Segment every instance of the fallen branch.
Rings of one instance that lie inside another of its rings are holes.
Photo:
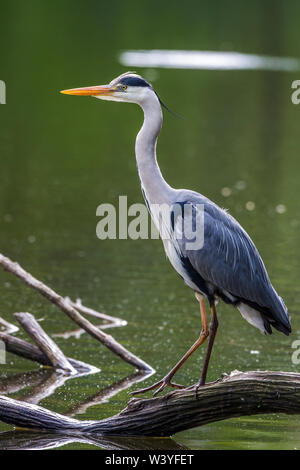
[[[52,334],[52,337],[59,338],[68,339],[72,337],[76,339],[80,339],[81,336],[86,332],[85,330],[81,328],[76,328],[78,329],[69,330],[62,333],[56,333]],[[122,326],[110,323],[103,323],[95,325],[98,329],[102,330],[107,329],[118,326]]]
[[[221,381],[199,388],[196,400],[194,387],[174,391],[160,398],[144,399],[132,399],[124,410],[112,417],[99,421],[81,421],[63,416],[43,408],[0,396],[0,421],[20,427],[53,431],[60,433],[87,433],[98,435],[169,436],[181,431],[213,422],[235,417],[265,413],[277,413],[300,414],[300,374],[292,373],[264,371],[257,371],[244,373],[236,371],[229,376],[224,375]]]
[[[65,297],[65,299],[68,303],[79,311],[86,314],[99,318],[108,322],[112,325],[117,326],[125,326],[127,325],[127,321],[122,319],[105,314],[101,312],[98,312],[93,309],[90,308],[83,305],[81,300],[80,298],[76,299],[76,302],[73,302],[69,297]]]
[[[27,313],[15,313],[15,317],[19,322],[23,328],[28,334],[35,342],[40,349],[47,357],[54,368],[63,370],[69,374],[74,375],[77,373],[76,369],[72,366],[61,350],[57,345],[45,332],[39,324],[31,314],[26,312]]]
[[[105,334],[85,318],[71,305],[69,301],[65,299],[40,281],[35,278],[29,273],[24,270],[19,264],[0,254],[0,264],[3,268],[5,270],[10,272],[22,280],[26,284],[38,292],[61,309],[65,313],[76,323],[85,330],[92,336],[99,341],[125,361],[140,370],[153,371],[153,369],[149,365],[133,354],[120,344],[110,335]]]
[[[36,346],[26,341],[13,336],[9,335],[5,333],[0,333],[0,339],[4,342],[6,347],[6,351],[14,354],[29,360],[39,363],[40,365],[52,367],[52,364],[49,358]],[[80,373],[84,373],[93,370],[94,372],[100,370],[93,366],[77,360],[68,357],[67,359],[72,366],[74,368]]]

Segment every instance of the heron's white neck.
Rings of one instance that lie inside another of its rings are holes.
[[[144,113],[144,122],[142,127],[137,136],[135,148],[138,172],[145,195],[150,204],[157,204],[168,203],[173,190],[164,179],[159,168],[156,157],[156,148],[157,140],[162,124],[162,111],[161,106],[157,97],[153,92],[146,100],[140,103]]]

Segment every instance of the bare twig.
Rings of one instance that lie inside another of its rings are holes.
[[[2,318],[0,316],[0,325],[2,325],[2,327],[0,327],[0,332],[6,333],[9,334],[13,333],[18,331],[19,329],[18,327],[8,322]]]
[[[65,297],[65,299],[69,304],[75,308],[80,312],[85,313],[83,314],[94,316],[92,317],[100,318],[106,322],[108,322],[95,326],[100,330],[117,327],[126,326],[128,322],[119,318],[95,311],[95,310],[90,308],[83,305],[81,300],[79,297],[74,303],[69,297]],[[65,339],[69,339],[70,337],[74,337],[78,340],[83,334],[87,332],[81,328],[79,329],[67,331],[63,333],[57,333],[52,335],[55,337],[60,337]]]
[[[67,301],[53,290],[35,278],[29,273],[22,268],[19,264],[0,254],[0,264],[5,270],[10,272],[22,280],[26,284],[38,292],[61,309],[65,313],[82,328],[86,330],[91,335],[128,363],[140,370],[145,370],[149,371],[154,369],[146,363],[130,352],[120,344],[111,336],[104,333],[86,319]]]
[[[70,330],[66,331],[62,333],[55,333],[51,336],[58,338],[68,339],[72,337],[76,339],[80,339],[81,336],[86,332],[85,330],[81,328],[76,328],[78,329]],[[101,330],[107,329],[118,326],[122,326],[111,323],[104,323],[102,324],[96,325],[96,329],[97,328]]]
[[[105,314],[101,312],[98,312],[93,309],[90,308],[83,305],[81,300],[80,298],[76,299],[76,302],[74,302],[69,298],[71,297],[65,297],[65,300],[70,303],[69,304],[75,308],[80,312],[96,317],[96,318],[100,318],[108,322],[112,325],[117,326],[126,326],[128,322],[124,320],[117,317],[115,317]]]
[[[45,332],[39,324],[35,319],[33,315],[27,312],[23,313],[22,312],[14,314],[15,318],[19,321],[23,328],[28,334],[35,342],[41,350],[48,358],[53,367],[57,369],[60,369],[72,375],[77,374],[76,370],[70,363],[61,350],[57,345]]]

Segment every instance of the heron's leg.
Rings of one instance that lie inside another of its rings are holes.
[[[217,331],[218,327],[218,321],[216,313],[215,303],[214,300],[211,304],[211,310],[212,318],[209,329],[209,333],[210,335],[208,344],[206,354],[202,371],[200,379],[196,386],[196,394],[199,387],[205,384],[208,367],[212,349]]]
[[[171,380],[174,375],[183,364],[190,356],[206,339],[209,334],[206,311],[205,300],[203,296],[195,292],[195,296],[199,302],[201,315],[202,329],[199,337],[196,341],[191,347],[178,362],[163,379],[146,388],[131,392],[131,395],[134,395],[146,392],[152,390],[159,389],[154,393],[154,397],[168,386],[171,386],[175,388],[185,388],[181,385],[172,383]]]

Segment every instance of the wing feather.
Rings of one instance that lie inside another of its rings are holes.
[[[177,239],[175,245],[179,255],[184,260],[188,260],[193,269],[208,283],[214,286],[217,291],[226,292],[238,299],[242,299],[252,304],[258,305],[270,315],[269,321],[282,322],[288,329],[290,326],[287,311],[283,302],[274,289],[269,279],[266,269],[258,251],[249,236],[234,218],[209,200],[201,196],[198,203],[204,205],[204,242],[201,249],[187,249],[187,239],[183,233],[181,239]],[[190,217],[190,224],[197,225],[197,221],[191,219],[200,217],[197,202],[194,197],[192,201],[188,200],[179,203],[183,206],[192,205],[194,209],[183,213],[183,218]],[[179,226],[182,222],[178,217],[174,224],[173,236],[182,231]]]

